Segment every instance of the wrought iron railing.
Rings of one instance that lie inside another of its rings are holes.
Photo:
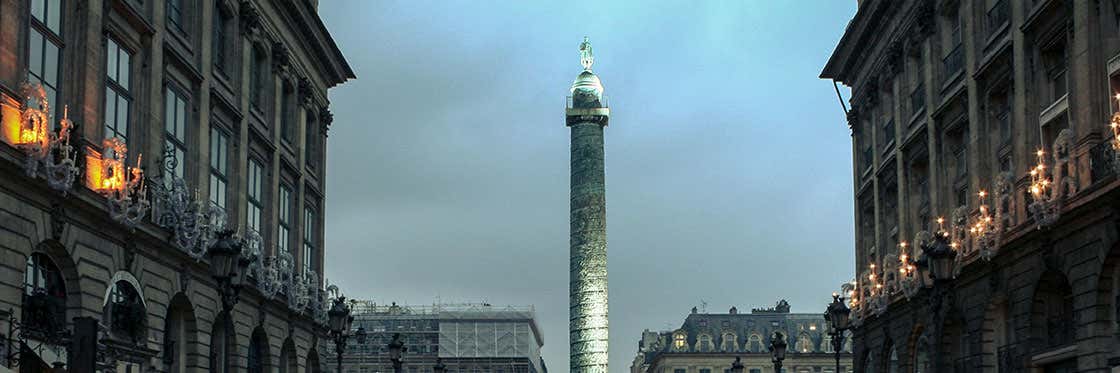
[[[1009,3],[1005,0],[998,0],[993,7],[987,11],[986,20],[987,31],[989,36],[993,35],[1001,27],[1009,20]]]
[[[943,67],[943,82],[946,83],[958,73],[963,70],[964,64],[964,57],[962,44],[958,44],[942,59]]]
[[[1115,176],[1115,154],[1110,141],[1104,141],[1090,148],[1089,152],[1090,158],[1090,174],[1092,183],[1097,183],[1105,179]]]
[[[971,373],[980,371],[981,369],[980,359],[974,356],[972,357],[968,357],[958,358],[954,360],[952,368],[953,373]]]

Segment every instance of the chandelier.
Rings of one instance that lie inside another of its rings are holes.
[[[189,189],[185,180],[176,176],[174,171],[178,166],[179,160],[175,157],[173,149],[165,144],[164,152],[159,174],[153,180],[151,189],[153,201],[152,206],[153,221],[158,225],[172,232],[171,243],[196,260],[200,260],[204,257],[208,247],[218,239],[218,233],[226,228],[227,216],[224,209],[212,203],[202,202],[197,189]]]
[[[1002,231],[998,221],[994,219],[990,208],[986,203],[987,193],[982,189],[978,194],[979,211],[975,222],[970,228],[970,233],[974,240],[974,247],[980,249],[980,255],[986,260],[990,260],[994,252],[994,248],[998,245],[998,235]]]
[[[1115,98],[1118,104],[1118,110],[1112,115],[1109,127],[1111,128],[1113,135],[1111,141],[1113,152],[1112,166],[1115,173],[1120,174],[1120,94],[1116,94]]]
[[[127,147],[119,138],[113,137],[103,141],[102,149],[100,153],[87,149],[87,184],[90,188],[106,197],[110,216],[116,221],[130,228],[134,227],[142,221],[150,206],[142,170],[137,167],[129,167],[125,165],[127,158]],[[137,157],[137,164],[141,164],[142,155]]]
[[[2,121],[3,131],[8,142],[27,153],[25,166],[26,174],[32,178],[43,176],[51,188],[57,190],[66,195],[71,189],[79,171],[76,165],[76,153],[70,143],[70,135],[74,125],[68,118],[68,108],[64,107],[63,116],[56,131],[51,131],[49,118],[50,106],[45,90],[41,84],[23,83],[20,88],[24,101],[16,114]]]

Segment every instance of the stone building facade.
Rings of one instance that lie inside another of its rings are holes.
[[[0,323],[0,366],[21,372],[110,370],[122,372],[321,372],[317,346],[324,337],[323,240],[326,134],[332,120],[326,90],[355,77],[318,15],[314,1],[224,0],[0,0],[0,258],[0,310],[12,310]],[[206,253],[225,230],[236,230],[248,275],[237,302],[224,308],[223,297]]]
[[[1026,0],[914,0],[898,1],[864,0],[820,76],[852,87],[847,121],[852,133],[857,280],[848,286],[855,324],[855,370],[863,372],[1036,372],[1115,371],[1120,364],[1120,250],[1118,243],[1117,138],[1108,123],[1117,108],[1114,96],[1120,89],[1120,1]],[[935,234],[947,235],[951,241],[954,275],[935,283],[929,276],[929,258],[922,254]]]
[[[773,373],[772,354],[769,349],[772,332],[781,331],[786,337],[788,348],[782,371],[792,373],[836,373],[835,356],[831,338],[828,333],[828,324],[821,314],[790,313],[789,304],[781,300],[775,307],[753,310],[749,313],[740,313],[734,306],[726,313],[712,313],[700,312],[694,307],[679,329],[664,331],[645,330],[638,344],[638,353],[630,367],[631,373],[727,373],[736,358],[741,358],[745,373]],[[851,372],[851,339],[846,339],[840,355],[841,372]]]
[[[533,307],[498,307],[487,304],[440,304],[425,306],[378,305],[370,301],[358,301],[352,305],[354,320],[352,327],[365,333],[364,337],[351,336],[348,340],[342,363],[344,373],[388,373],[394,371],[387,346],[398,333],[405,349],[401,356],[403,373],[433,373],[437,362],[442,363],[448,373],[548,373],[540,354],[544,339],[537,325]],[[334,373],[337,359],[333,345],[323,351],[329,358],[328,370]]]

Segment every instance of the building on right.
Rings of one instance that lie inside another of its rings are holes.
[[[845,109],[852,134],[855,226],[856,281],[850,284],[856,372],[1041,372],[1116,371],[1120,365],[1120,214],[1116,125],[1116,95],[1120,88],[1120,1],[1000,0],[863,0],[820,76],[851,87],[851,110]]]

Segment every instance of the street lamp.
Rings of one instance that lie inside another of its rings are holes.
[[[947,231],[939,231],[929,243],[922,245],[925,264],[933,281],[932,293],[929,299],[930,310],[929,315],[931,319],[929,323],[934,326],[934,345],[941,345],[943,322],[946,313],[943,306],[947,298],[951,295],[950,290],[954,276],[957,253]],[[934,371],[940,371],[940,356],[935,356],[935,362]],[[940,351],[934,350],[935,355],[940,355]]]
[[[246,271],[251,262],[249,258],[241,256],[242,246],[241,242],[233,237],[234,233],[232,230],[224,230],[217,233],[217,239],[208,249],[206,254],[210,263],[211,275],[218,283],[218,289],[220,293],[223,310],[228,313],[237,302],[240,290],[243,285]]]
[[[843,345],[844,337],[844,332],[850,328],[850,311],[843,299],[837,293],[833,293],[834,301],[828,306],[824,317],[831,323],[831,329],[829,333],[834,351],[836,368],[835,372],[840,372],[840,356]]]
[[[737,356],[735,360],[731,366],[730,373],[743,373],[744,369],[744,365],[741,362],[741,358]]]
[[[433,372],[436,373],[445,373],[446,371],[446,365],[444,365],[441,358],[437,357],[436,363],[433,367]]]
[[[401,373],[402,369],[401,353],[407,350],[401,338],[400,333],[394,333],[393,337],[388,346],[391,361],[394,369],[394,373]]]
[[[948,232],[937,232],[931,243],[922,246],[923,253],[926,257],[931,276],[935,282],[951,280],[954,276],[956,251],[952,246]]]
[[[334,299],[331,309],[328,311],[329,331],[334,340],[337,357],[337,373],[342,373],[342,358],[350,328],[354,318],[351,314],[351,309],[346,303],[345,296],[339,296]]]
[[[775,373],[781,373],[782,369],[782,363],[785,358],[786,349],[787,345],[784,334],[779,331],[775,331],[771,337],[770,346],[772,354],[772,361],[774,365],[774,369]]]

